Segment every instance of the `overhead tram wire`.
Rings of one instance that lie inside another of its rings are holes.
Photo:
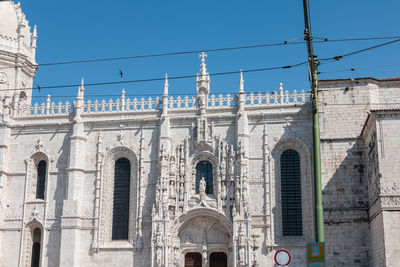
[[[361,70],[370,69],[382,68],[389,67],[400,66],[400,64],[388,64],[386,65],[378,65],[370,66],[358,67],[354,67],[350,68],[342,69],[327,71],[319,72],[319,74],[335,73],[344,72],[352,72]]]
[[[290,45],[294,45],[305,44],[305,41],[298,41],[294,42],[288,41],[284,41],[278,43],[260,44],[241,46],[210,49],[203,49],[183,51],[170,52],[149,54],[130,56],[117,57],[105,58],[97,58],[81,60],[69,61],[50,62],[46,63],[35,64],[29,65],[33,67],[48,66],[52,66],[74,64],[91,63],[98,62],[115,61],[133,59],[148,58],[155,57],[170,56],[190,54],[198,53],[203,52],[214,52],[234,50],[247,49],[269,47]],[[362,41],[377,40],[396,39],[400,39],[400,36],[388,36],[384,37],[372,37],[350,38],[334,39],[322,38],[318,38],[319,40],[313,40],[314,43],[344,42],[351,41]],[[20,67],[27,67],[28,65],[19,65],[15,66],[5,67],[0,68],[0,69],[4,69]]]
[[[400,38],[395,40],[394,40],[377,45],[354,51],[338,56],[331,57],[327,58],[319,59],[321,61],[331,61],[325,63],[323,62],[319,65],[326,64],[332,62],[341,60],[343,58],[375,49],[398,42],[400,42]],[[161,78],[153,78],[136,80],[120,81],[106,82],[90,83],[84,85],[86,86],[92,86],[107,85],[118,84],[135,83],[156,81],[160,81],[165,79],[165,77]],[[287,69],[297,67],[308,63],[308,61],[305,61],[292,65],[273,67],[256,69],[242,70],[243,73],[253,72],[274,70],[281,69]],[[53,89],[60,88],[77,87],[81,84],[70,84],[68,85],[44,86],[39,87],[41,89]],[[231,72],[210,73],[209,76],[218,76],[222,75],[237,74],[241,71],[229,71]],[[197,75],[188,75],[184,76],[177,76],[167,78],[170,80],[178,79],[193,78],[197,77]],[[33,90],[39,90],[38,87],[33,87],[31,88],[14,88],[4,89],[0,90],[0,91],[32,89]]]
[[[400,39],[396,39],[394,40],[376,45],[372,46],[362,49],[350,52],[342,55],[326,58],[318,59],[321,61],[328,61],[330,62],[322,63],[320,65],[329,63],[333,62],[338,61],[346,57],[352,56],[358,54],[371,50],[385,46],[395,43],[400,42]]]
[[[307,60],[299,63],[291,65],[272,67],[253,69],[241,70],[237,71],[233,71],[214,73],[209,73],[210,76],[218,76],[235,74],[239,74],[240,72],[245,73],[257,72],[264,71],[269,71],[281,69],[288,69],[298,67],[307,64]],[[85,87],[92,86],[109,85],[118,84],[137,83],[157,81],[161,81],[165,80],[165,76],[161,78],[153,78],[133,80],[121,81],[100,82],[94,83],[88,83],[84,84]],[[40,86],[40,90],[47,89],[67,88],[78,87],[82,84],[66,84],[64,85],[44,86]],[[176,76],[168,77],[168,80],[184,79],[191,78],[196,78],[198,74],[192,75]],[[0,91],[19,90],[39,90],[39,87],[34,87],[30,88],[12,88],[4,89],[0,90]]]

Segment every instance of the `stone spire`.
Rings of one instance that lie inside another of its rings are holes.
[[[168,81],[168,76],[166,72],[165,76],[164,89],[163,97],[164,96],[168,96],[168,90],[169,86]]]
[[[167,115],[168,109],[168,88],[169,88],[167,72],[165,75],[164,90],[162,98],[162,114],[163,116]]]
[[[242,111],[244,110],[245,96],[244,86],[244,82],[242,70],[240,72],[239,86],[238,95],[239,110]]]
[[[196,80],[197,88],[198,104],[200,111],[201,114],[204,114],[207,106],[209,91],[210,93],[210,78],[206,68],[205,59],[208,55],[203,52],[198,56],[201,58],[200,74],[197,74]]]
[[[83,99],[84,95],[84,89],[85,91],[84,86],[84,79],[82,76],[81,83],[81,84],[78,90],[78,93],[77,100],[78,98]]]
[[[242,70],[240,70],[240,74],[239,85],[239,93],[244,93],[244,82]]]
[[[36,51],[37,45],[37,38],[38,40],[37,31],[37,27],[35,24],[32,36],[32,42],[31,46],[32,50],[32,57],[35,58]]]

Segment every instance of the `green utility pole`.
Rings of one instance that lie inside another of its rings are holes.
[[[313,144],[314,166],[314,187],[315,209],[315,220],[316,238],[316,242],[324,242],[324,220],[322,202],[322,194],[321,171],[320,137],[318,102],[318,72],[317,68],[319,63],[316,55],[313,54],[312,39],[309,23],[309,17],[307,4],[307,0],[303,0],[304,17],[305,25],[304,38],[307,42],[309,73],[311,81],[311,92],[312,108],[313,130]]]

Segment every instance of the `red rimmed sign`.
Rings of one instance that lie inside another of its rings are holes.
[[[290,253],[286,250],[278,250],[275,254],[274,258],[275,262],[278,266],[288,266],[291,261],[291,257]]]

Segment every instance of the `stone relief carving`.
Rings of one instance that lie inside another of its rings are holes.
[[[0,84],[4,84],[8,82],[8,78],[6,73],[2,72],[0,72]]]

